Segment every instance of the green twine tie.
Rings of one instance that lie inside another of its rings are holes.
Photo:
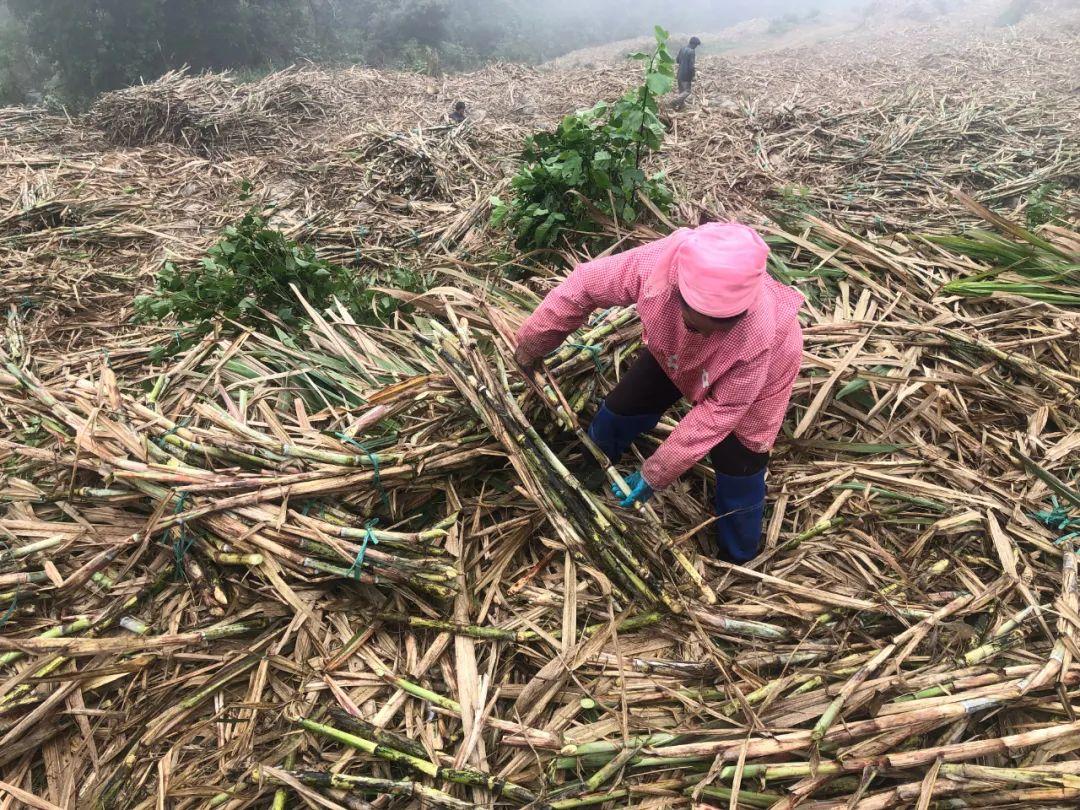
[[[172,545],[175,563],[175,570],[178,575],[184,572],[183,561],[194,542],[195,538],[187,529],[186,522],[182,517],[179,522],[179,535]],[[186,491],[181,496],[174,510],[174,515],[179,514],[183,511],[187,498]]]
[[[379,523],[378,518],[372,518],[366,522],[365,527],[366,533],[360,548],[352,564],[347,572],[348,576],[354,579],[360,579],[361,569],[369,545],[373,545],[378,544],[378,539],[374,536],[373,527]]]
[[[7,623],[14,613],[17,607],[20,590],[17,586],[11,603],[6,610],[2,617],[0,617],[0,628],[3,628]],[[6,543],[0,542],[0,547],[6,550],[10,547]]]
[[[3,628],[7,623],[15,612],[18,602],[19,593],[20,593],[19,589],[17,588],[10,604],[3,615],[0,619],[0,628]]]
[[[384,508],[388,513],[390,510],[390,506],[387,494],[382,484],[380,472],[379,459],[377,455],[373,453],[360,442],[352,438],[341,432],[335,432],[333,435],[344,443],[355,447],[365,454],[366,454],[373,467],[373,482],[379,493],[380,498]]]
[[[593,344],[570,343],[569,346],[589,353],[598,371],[602,370],[599,358],[601,350],[600,346]]]
[[[172,427],[168,429],[158,438],[154,440],[157,445],[163,449],[165,449],[166,442],[165,439],[171,435],[178,435],[178,430],[182,428],[186,428],[191,421],[191,417],[184,417]]]

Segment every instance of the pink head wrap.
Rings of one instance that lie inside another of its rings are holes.
[[[673,258],[679,289],[686,304],[698,313],[717,318],[725,318],[738,315],[752,308],[758,298],[763,285],[769,248],[759,235],[750,227],[735,223],[710,223],[692,230],[678,247]]]

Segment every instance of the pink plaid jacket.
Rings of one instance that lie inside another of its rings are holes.
[[[540,357],[557,348],[570,333],[584,324],[593,309],[636,304],[648,348],[693,407],[645,464],[641,473],[655,490],[665,489],[733,431],[747,449],[764,453],[772,448],[789,404],[793,384],[800,367],[803,342],[798,313],[804,299],[800,293],[767,277],[759,302],[729,331],[706,337],[689,332],[683,325],[672,258],[674,250],[688,231],[683,229],[661,240],[578,266],[563,283],[550,293],[517,332],[517,343],[533,356]]]

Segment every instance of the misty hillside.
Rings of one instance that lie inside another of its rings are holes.
[[[884,0],[868,0],[860,3],[843,4],[824,12],[815,4],[802,11],[788,9],[780,14],[766,15],[764,7],[755,15],[725,27],[711,28],[703,26],[676,29],[673,34],[675,41],[682,42],[696,34],[703,42],[701,53],[735,55],[797,47],[858,47],[859,43],[874,44],[894,36],[904,37],[918,48],[920,39],[928,43],[940,43],[952,37],[959,43],[972,36],[989,36],[1015,28],[1028,31],[1048,31],[1080,24],[1080,6],[1071,0],[911,0],[897,3]],[[616,61],[648,45],[648,37],[639,36],[576,50],[551,60],[547,65],[560,68]]]

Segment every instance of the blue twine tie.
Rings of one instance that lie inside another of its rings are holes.
[[[365,527],[366,533],[360,548],[352,564],[346,573],[353,579],[359,579],[361,572],[361,568],[369,545],[377,545],[379,541],[375,536],[373,532],[373,527],[379,523],[378,518],[372,518],[366,522]]]
[[[1068,510],[1060,505],[1056,496],[1051,496],[1052,509],[1033,513],[1030,515],[1048,527],[1060,532],[1067,532],[1055,541],[1055,545],[1060,545],[1080,537],[1080,518],[1075,518],[1070,515]]]

